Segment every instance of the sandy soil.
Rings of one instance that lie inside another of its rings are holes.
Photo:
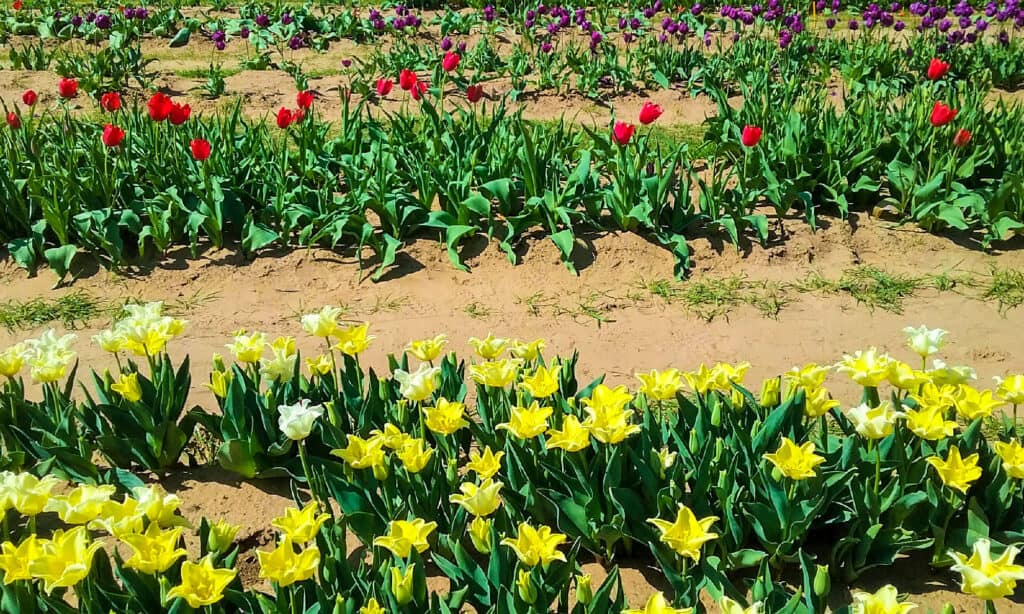
[[[977,299],[973,292],[929,291],[907,301],[903,315],[870,310],[844,295],[800,294],[773,319],[745,306],[708,322],[678,304],[642,292],[640,282],[672,278],[670,254],[633,235],[608,235],[587,239],[577,252],[578,278],[561,266],[555,247],[546,240],[530,241],[521,265],[511,266],[495,245],[471,244],[462,253],[471,269],[467,274],[451,268],[441,244],[422,239],[404,248],[397,267],[377,283],[371,282],[352,257],[321,250],[301,251],[244,262],[233,251],[208,252],[195,261],[176,256],[122,274],[88,271],[70,287],[52,290],[53,277],[46,271],[30,279],[8,262],[0,263],[0,300],[51,297],[81,289],[106,300],[164,300],[191,321],[187,334],[171,347],[175,355],[191,354],[195,362],[193,400],[209,408],[214,403],[198,383],[205,381],[212,352],[223,352],[231,332],[239,328],[298,336],[302,351],[317,349],[299,328],[298,315],[326,304],[346,305],[353,320],[369,320],[376,338],[363,363],[378,369],[386,368],[386,353],[400,350],[408,341],[446,331],[458,351],[469,357],[464,339],[488,333],[548,340],[549,354],[580,350],[582,377],[607,373],[609,381],[634,386],[634,371],[673,366],[689,370],[702,362],[749,360],[751,382],[808,361],[833,362],[844,353],[874,345],[903,357],[901,327],[923,323],[951,330],[953,339],[944,354],[948,362],[976,366],[981,386],[997,375],[1024,370],[1018,355],[1024,339],[1020,311],[1001,313],[995,304]],[[754,245],[741,250],[706,239],[694,240],[695,281],[741,274],[752,280],[786,282],[801,279],[813,271],[832,278],[853,265],[870,264],[905,273],[983,272],[994,266],[1024,269],[1020,241],[1004,245],[1002,252],[986,254],[953,241],[862,216],[853,225],[831,219],[815,234],[800,222],[787,223],[788,241],[765,249]],[[215,468],[192,468],[165,479],[165,485],[183,496],[185,516],[221,518],[243,525],[239,537],[247,550],[270,547],[269,521],[289,504],[287,485],[277,482],[241,482]],[[930,572],[922,561],[915,560],[863,577],[857,586],[871,590],[891,581],[936,613],[947,600],[960,612],[980,612],[980,605],[957,593],[951,574]],[[662,588],[657,570],[626,562],[624,581],[631,604],[637,605],[655,588]],[[100,319],[78,330],[82,364],[100,369],[111,361],[87,338],[109,323]],[[828,384],[842,400],[851,401],[857,391],[836,376]],[[245,577],[257,586],[254,552],[241,557]],[[0,347],[40,331],[0,331]],[[1000,604],[1000,612],[1024,611],[1019,600]],[[606,320],[602,323],[582,313],[581,304],[591,306]],[[836,587],[835,605],[849,599],[845,587]],[[539,293],[545,298],[529,302],[526,298]]]

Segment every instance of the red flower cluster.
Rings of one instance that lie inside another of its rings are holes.
[[[148,114],[153,121],[160,122],[167,120],[173,125],[182,125],[189,119],[191,112],[190,104],[182,105],[175,103],[165,94],[157,92],[150,99],[147,103]]]

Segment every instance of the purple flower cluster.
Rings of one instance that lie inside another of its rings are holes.
[[[950,46],[976,42],[982,33],[988,30],[993,21],[1003,24],[1012,23],[1015,29],[1024,28],[1024,7],[1016,0],[1006,0],[1002,5],[991,0],[981,9],[977,9],[965,0],[959,0],[951,9],[946,6],[917,1],[907,7],[910,13],[921,18],[917,30],[922,33],[933,29],[946,35],[946,45]],[[1004,46],[1009,44],[1009,35],[1004,29],[997,36],[997,41]],[[976,16],[980,12],[984,14]]]
[[[144,20],[148,18],[148,10],[143,7],[132,8],[126,6],[123,10],[123,14],[126,19]]]
[[[395,17],[392,22],[392,27],[396,30],[400,31],[406,28],[415,29],[422,25],[422,19],[411,12],[408,7],[400,4],[395,9]],[[375,29],[377,29],[375,24]]]
[[[223,51],[226,46],[226,33],[222,30],[215,30],[210,36],[211,40],[218,51]]]

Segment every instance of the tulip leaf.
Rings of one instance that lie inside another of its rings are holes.
[[[172,48],[181,47],[187,45],[190,39],[191,31],[188,27],[180,28],[168,45]]]

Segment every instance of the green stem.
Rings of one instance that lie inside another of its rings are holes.
[[[297,442],[298,444],[300,459],[306,479],[309,490],[312,497],[317,502],[318,506],[323,507],[323,503],[320,498],[315,488],[312,473],[309,464],[304,440],[301,440]]]

